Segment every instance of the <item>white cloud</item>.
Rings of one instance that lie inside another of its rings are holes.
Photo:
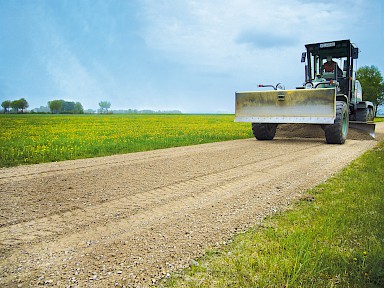
[[[210,97],[221,100],[217,103],[231,103],[234,91],[256,89],[257,83],[274,84],[281,82],[289,89],[300,86],[304,80],[304,65],[300,63],[301,53],[305,50],[304,45],[310,43],[353,38],[352,28],[357,26],[364,12],[362,1],[305,1],[295,0],[291,1],[281,0],[220,0],[207,1],[203,0],[169,1],[147,0],[142,13],[146,23],[143,35],[149,48],[160,52],[162,56],[195,70],[197,74],[222,73],[227,74],[226,79],[213,79],[214,83],[209,93]]]
[[[358,15],[347,12],[354,4],[348,2],[348,7],[341,8],[339,3],[274,0],[264,1],[240,0],[206,1],[202,0],[169,2],[153,0],[147,0],[145,5],[144,16],[147,22],[144,36],[149,46],[162,52],[167,56],[189,65],[195,65],[230,71],[236,67],[246,66],[250,63],[265,63],[264,59],[268,59],[276,56],[276,50],[283,51],[294,47],[299,55],[304,44],[308,41],[324,41],[335,40],[341,36],[353,20],[349,15]]]

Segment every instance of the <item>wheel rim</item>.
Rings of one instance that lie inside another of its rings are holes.
[[[342,126],[342,134],[345,139],[345,137],[346,136],[348,129],[348,122],[346,113],[343,113]]]

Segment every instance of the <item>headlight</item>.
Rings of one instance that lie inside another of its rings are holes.
[[[309,82],[305,84],[305,89],[312,89],[313,88],[313,84],[310,82]]]

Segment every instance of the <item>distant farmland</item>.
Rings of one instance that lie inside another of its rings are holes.
[[[79,116],[61,115],[0,115],[1,126],[0,137],[0,167],[8,167],[17,165],[48,162],[110,155],[197,144],[253,137],[248,123],[233,123],[234,115],[83,115]]]

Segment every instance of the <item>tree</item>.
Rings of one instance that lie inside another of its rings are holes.
[[[29,107],[29,104],[25,98],[22,98],[18,100],[19,102],[19,109],[21,109],[21,113],[23,113],[25,109]]]
[[[73,102],[65,101],[61,100],[63,101],[62,107],[62,111],[60,112],[67,114],[74,114],[75,107],[75,103]]]
[[[62,108],[62,113],[71,114],[83,114],[84,112],[84,110],[82,104],[79,102],[75,102],[65,101],[61,100],[63,101]]]
[[[60,113],[62,108],[63,102],[63,100],[53,100],[48,102],[48,106],[51,111],[52,114],[59,113]]]
[[[11,108],[11,101],[9,100],[5,100],[7,101],[3,101],[1,105],[4,109],[4,113],[10,112],[9,111],[10,106]]]
[[[103,101],[99,102],[100,109],[100,113],[103,113],[105,110],[105,113],[107,113],[109,108],[111,107],[111,103],[108,101]]]
[[[380,72],[376,66],[370,65],[372,66],[364,66],[358,69],[356,77],[360,82],[362,87],[363,93],[363,99],[373,102],[375,106],[375,113],[377,113],[377,109],[380,105],[384,104],[384,81],[382,76]]]
[[[12,102],[11,100],[10,107],[15,111],[16,111],[17,114],[19,109],[20,104],[19,106],[19,100],[13,100]]]
[[[76,114],[82,114],[84,113],[84,109],[81,103],[80,102],[76,102],[75,105],[74,110]]]
[[[52,114],[53,113],[72,114],[83,114],[84,110],[82,104],[79,102],[75,102],[60,100],[53,100],[48,102],[48,106],[50,109]]]
[[[29,105],[26,99],[25,98],[21,98],[21,99],[10,102],[10,107],[18,113],[20,109],[22,114],[23,113],[25,109],[29,107]]]

